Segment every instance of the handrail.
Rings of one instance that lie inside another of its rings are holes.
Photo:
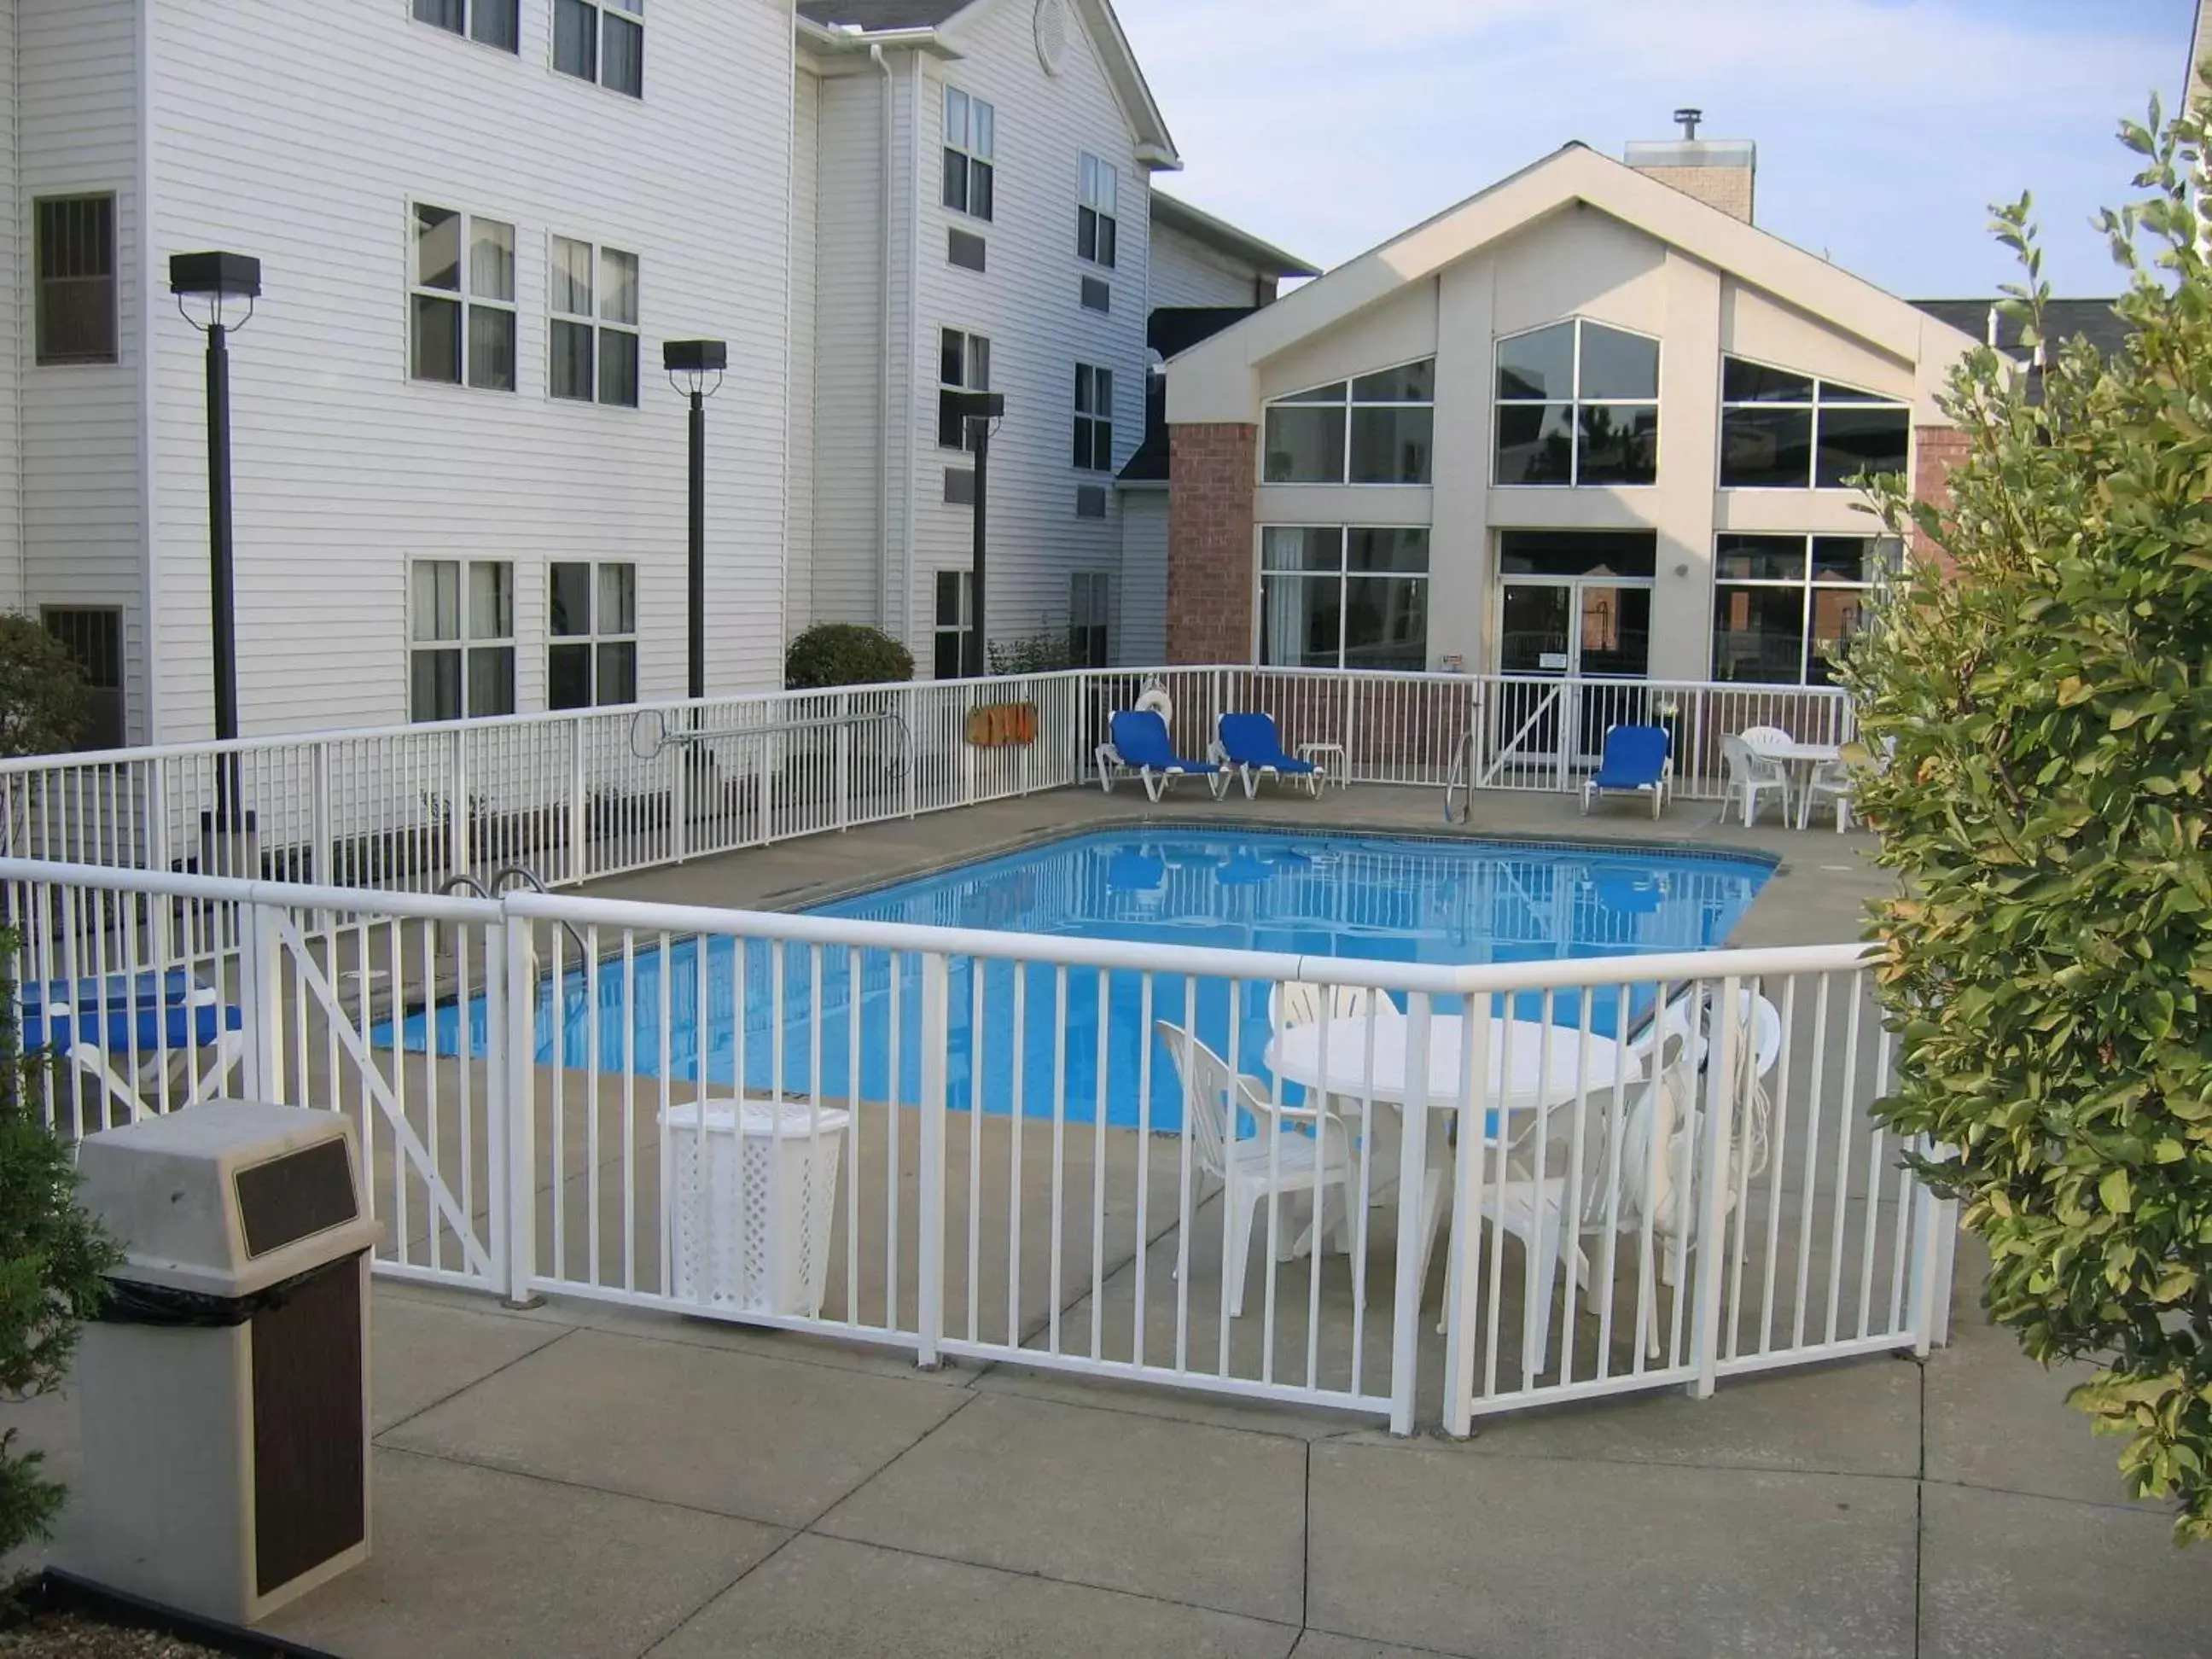
[[[541,878],[526,863],[515,862],[501,866],[492,875],[488,884],[478,884],[489,898],[498,901],[509,890],[510,879],[519,882],[528,890],[540,895],[549,894],[550,890]],[[575,945],[579,962],[589,962],[592,953],[586,939],[571,922],[562,920],[560,924]]]
[[[889,725],[896,727],[909,757],[913,748],[912,728],[896,709],[880,708],[738,726],[668,728],[665,708],[642,708],[631,720],[629,739],[631,752],[641,760],[653,760],[669,745],[739,739],[798,731],[833,728],[846,729],[868,725]],[[653,748],[648,751],[638,746],[637,736],[649,715],[659,721]]]

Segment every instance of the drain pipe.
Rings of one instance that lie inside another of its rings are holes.
[[[892,411],[890,365],[893,329],[891,275],[890,271],[894,101],[893,73],[879,43],[870,43],[869,58],[882,76],[879,168],[881,183],[878,240],[880,308],[878,417],[877,438],[878,507],[877,563],[878,626],[890,631],[891,566],[890,506],[890,457]]]
[[[917,642],[913,625],[916,543],[915,478],[913,458],[917,449],[915,410],[918,402],[917,380],[921,371],[919,267],[921,251],[920,217],[923,171],[920,113],[923,84],[921,52],[916,50],[909,57],[910,176],[908,191],[909,228],[907,307],[909,352],[902,450],[906,500],[902,532],[902,586],[899,601],[902,641],[911,647]]]

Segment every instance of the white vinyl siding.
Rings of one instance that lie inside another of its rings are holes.
[[[1168,572],[1168,492],[1165,489],[1126,489],[1120,495],[1122,558],[1120,581],[1115,585],[1119,614],[1111,641],[1117,665],[1152,666],[1165,661]]]
[[[21,462],[18,405],[21,381],[16,350],[0,350],[0,603],[21,609],[24,597],[21,536]],[[0,339],[16,340],[23,323],[22,300],[28,255],[16,214],[0,215]],[[17,65],[13,51],[0,54],[0,200],[13,204],[21,199],[17,193]],[[18,0],[0,0],[0,39],[14,41]]]
[[[1256,302],[1256,270],[1164,226],[1155,224],[1152,228],[1149,301],[1152,307],[1253,307]]]

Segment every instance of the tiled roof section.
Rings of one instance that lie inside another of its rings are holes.
[[[972,0],[799,0],[798,12],[808,21],[828,27],[851,23],[869,30],[938,27],[966,8]]]
[[[2045,334],[2053,343],[2084,336],[2100,351],[2108,355],[2117,350],[2126,338],[2127,327],[2113,309],[2114,299],[2054,299],[2045,307]],[[1918,308],[1978,341],[1989,342],[1991,311],[1999,302],[1995,297],[1914,301]],[[1996,347],[2006,355],[2019,359],[2027,356],[2020,344],[2021,325],[2011,317],[1998,316]]]

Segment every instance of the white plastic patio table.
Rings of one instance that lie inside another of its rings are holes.
[[[1784,743],[1767,742],[1754,744],[1755,752],[1763,757],[1782,762],[1791,768],[1790,790],[1802,802],[1813,767],[1841,759],[1841,746],[1837,744],[1792,741]],[[1804,828],[1804,814],[1801,806],[1797,827]]]

